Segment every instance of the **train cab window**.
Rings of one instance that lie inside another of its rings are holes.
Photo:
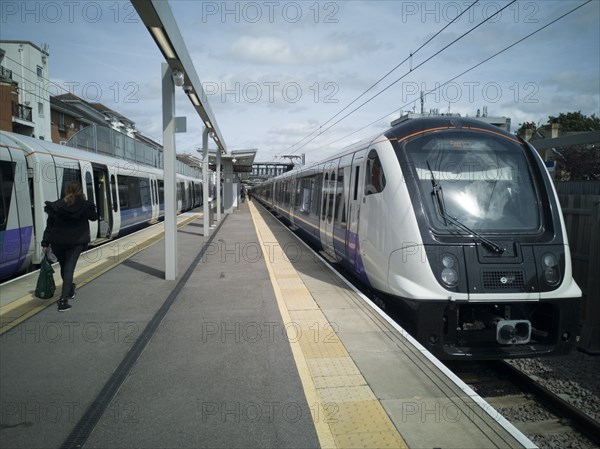
[[[0,184],[1,188],[0,203],[0,230],[6,230],[13,188],[14,178],[15,163],[6,161],[2,161],[0,164]]]
[[[116,180],[114,174],[110,176],[111,189],[112,199],[112,203],[113,211],[116,212],[118,211],[117,191]]]
[[[376,151],[374,149],[369,152],[366,165],[365,182],[365,195],[369,195],[379,193],[385,188],[386,181],[380,160]]]
[[[442,233],[454,232],[440,213],[436,195],[432,195],[432,180],[436,181],[443,192],[444,211],[477,232],[511,233],[539,233],[542,227],[542,210],[536,180],[532,171],[535,167],[529,160],[522,146],[514,139],[490,132],[456,131],[424,134],[404,143],[409,164],[412,168],[431,227]]]

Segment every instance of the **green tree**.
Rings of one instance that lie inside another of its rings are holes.
[[[597,142],[596,144],[580,145],[559,149],[558,151],[561,156],[557,161],[561,170],[561,178],[564,180],[600,180],[600,146]],[[559,123],[561,133],[578,132],[587,132],[596,130],[600,130],[600,119],[593,114],[589,117],[579,111],[575,112],[561,113],[557,116],[549,116],[548,121],[548,125],[555,123]]]
[[[578,132],[600,130],[600,118],[593,114],[589,117],[581,113],[581,111],[575,112],[561,113],[557,116],[549,116],[547,124],[549,125],[553,123],[560,123],[560,132]]]
[[[580,145],[567,148],[561,149],[560,153],[562,157],[557,159],[561,173],[560,180],[600,180],[600,145],[595,144],[589,145]]]
[[[536,123],[532,121],[533,122],[526,122],[519,124],[519,128],[516,132],[517,135],[522,136],[524,135],[526,129],[531,129],[536,131],[537,127]]]

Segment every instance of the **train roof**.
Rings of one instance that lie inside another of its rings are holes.
[[[374,142],[383,139],[398,139],[431,129],[465,129],[489,131],[515,140],[519,138],[505,131],[498,127],[473,118],[450,116],[434,116],[432,117],[421,117],[407,120],[392,127],[386,131],[352,144],[335,154],[307,166],[298,168],[278,176],[272,179],[284,179],[295,174],[314,170],[319,166],[332,160],[338,159],[346,155],[368,147]]]
[[[516,136],[507,132],[501,128],[473,118],[464,117],[442,116],[435,116],[431,117],[423,117],[407,120],[396,125],[383,134],[388,138],[398,139],[431,129],[460,129],[462,128],[467,129],[488,131],[508,137],[515,140]]]

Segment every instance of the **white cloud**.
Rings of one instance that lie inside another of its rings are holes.
[[[262,64],[290,65],[301,64],[316,64],[326,62],[330,63],[347,59],[351,54],[350,48],[346,45],[341,43],[326,44],[320,45],[304,45],[304,42],[296,40],[293,43],[277,37],[269,36],[256,37],[252,36],[242,36],[232,44],[229,57],[237,59]]]

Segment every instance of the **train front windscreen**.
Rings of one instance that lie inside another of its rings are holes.
[[[417,183],[430,227],[438,234],[450,233],[455,230],[448,222],[449,218],[454,218],[472,230],[482,233],[539,233],[541,225],[541,215],[538,192],[527,158],[521,145],[509,138],[487,133],[462,130],[446,130],[426,133],[402,143],[413,176]]]

